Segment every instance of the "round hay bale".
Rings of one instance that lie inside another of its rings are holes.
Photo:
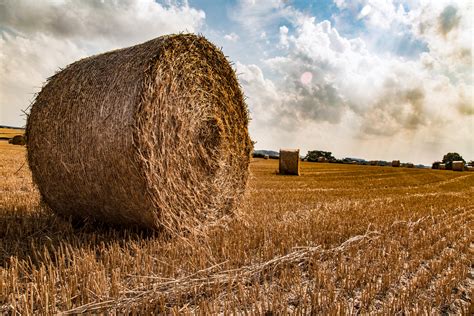
[[[452,164],[452,170],[455,171],[463,171],[464,169],[464,161],[453,161]]]
[[[22,135],[15,135],[11,140],[10,138],[9,143],[15,145],[26,145],[26,140],[24,136]]]
[[[300,176],[300,164],[299,149],[280,149],[279,158],[279,175],[295,175]]]
[[[36,98],[27,122],[28,160],[34,179],[44,200],[56,214],[81,219],[93,218],[119,225],[133,225],[176,233],[197,230],[233,212],[246,186],[252,144],[248,134],[248,111],[234,71],[222,52],[203,37],[190,34],[180,34],[160,37],[136,46],[113,51],[80,60],[51,77]]]

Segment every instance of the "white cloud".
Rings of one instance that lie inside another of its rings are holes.
[[[240,0],[230,13],[230,17],[244,28],[247,33],[247,36],[253,36],[257,38],[264,32],[269,31],[275,31],[270,28],[279,21],[295,21],[300,18],[303,14],[291,6],[287,0],[261,0],[257,1],[251,0]]]
[[[473,3],[470,1],[432,1],[428,2],[424,2],[417,8],[410,12],[410,19],[413,33],[421,40],[425,41],[428,45],[431,58],[438,63],[440,67],[444,67],[449,76],[456,77],[461,76],[463,80],[469,80],[472,84],[472,61],[474,56],[473,51]]]
[[[407,14],[401,2],[396,0],[351,0],[353,1],[336,0],[335,3],[338,8],[344,11],[347,10],[354,14],[359,19],[364,20],[367,26],[373,28],[380,28],[385,30],[396,25],[405,25],[407,22]]]
[[[349,39],[344,37],[327,21],[317,22],[313,17],[299,18],[293,33],[281,26],[279,43],[287,49],[278,56],[265,60],[266,76],[257,65],[252,65],[254,76],[247,75],[243,83],[244,90],[249,96],[248,102],[261,121],[265,117],[266,123],[260,122],[263,126],[276,125],[280,128],[274,139],[286,139],[286,146],[298,147],[305,143],[308,147],[308,141],[302,141],[301,135],[307,135],[309,130],[318,130],[321,137],[333,138],[336,133],[340,139],[338,145],[346,144],[358,155],[358,149],[350,144],[365,144],[362,148],[377,148],[369,153],[373,155],[381,151],[380,142],[391,142],[394,146],[388,146],[384,157],[371,156],[377,159],[389,159],[394,156],[403,159],[421,159],[427,164],[435,151],[450,148],[449,141],[458,138],[458,148],[474,156],[473,147],[468,145],[473,131],[472,82],[461,76],[450,75],[446,65],[427,52],[412,60],[407,60],[391,55],[380,55],[370,50],[361,38]],[[311,80],[302,83],[302,74],[311,73]],[[277,142],[269,138],[265,144],[276,146]],[[449,65],[456,70],[462,63]],[[413,149],[413,144],[419,144],[417,148]],[[245,69],[244,65],[240,65],[240,69]],[[456,130],[457,125],[464,126]],[[264,104],[272,104],[265,108]],[[258,134],[263,135],[267,130]]]
[[[236,42],[238,41],[240,37],[235,33],[229,33],[231,34],[227,34],[223,37],[227,40],[232,42]]]
[[[75,1],[69,0],[44,3],[31,0],[1,2],[0,7],[0,70],[2,74],[0,80],[0,123],[14,125],[24,125],[24,120],[21,116],[21,110],[27,107],[35,92],[39,91],[44,81],[56,71],[79,58],[113,49],[136,44],[164,34],[189,31],[193,32],[199,29],[205,18],[204,12],[190,7],[185,3],[181,4],[174,2],[164,6],[152,0],[133,1],[129,0],[104,2],[92,1]]]
[[[288,48],[289,44],[288,39],[288,35],[289,29],[285,26],[281,26],[279,29],[280,41],[279,43],[282,47],[287,48]]]

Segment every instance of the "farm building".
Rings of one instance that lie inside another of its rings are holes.
[[[284,149],[286,150],[281,149],[280,151],[279,160],[279,173],[282,175],[299,175],[300,173],[300,164],[299,149]]]

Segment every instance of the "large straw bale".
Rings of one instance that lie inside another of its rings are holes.
[[[300,173],[300,164],[299,149],[282,149],[280,150],[279,159],[279,173],[283,175],[299,175]]]
[[[94,218],[115,224],[133,225],[175,233],[198,230],[232,212],[241,197],[246,185],[252,144],[248,134],[248,113],[235,73],[223,53],[203,37],[190,34],[162,36],[139,45],[94,56],[77,61],[50,78],[36,98],[27,122],[28,159],[35,181],[44,200],[56,213],[77,218]]]
[[[446,170],[446,164],[439,164],[439,170]]]
[[[453,161],[452,164],[452,170],[455,171],[463,171],[464,169],[464,162],[462,161]]]

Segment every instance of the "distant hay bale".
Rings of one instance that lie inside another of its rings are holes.
[[[474,171],[474,167],[472,166],[467,166],[467,171],[471,171],[469,172]]]
[[[400,160],[393,160],[392,163],[392,167],[400,167]]]
[[[463,171],[464,169],[464,162],[462,161],[453,161],[452,164],[452,170],[455,171]]]
[[[412,163],[406,163],[406,167],[409,168],[414,168],[414,164]]]
[[[264,159],[267,160],[269,159],[269,155],[264,155]]]
[[[318,157],[317,161],[321,163],[327,162],[327,158],[325,157]]]
[[[10,138],[9,143],[15,145],[26,145],[26,138],[22,135],[16,135],[11,139]]]
[[[439,168],[437,169],[442,170],[446,170],[446,164],[439,164]]]
[[[300,173],[300,164],[299,149],[294,149],[296,150],[280,150],[279,161],[279,173],[283,175],[299,175]]]
[[[45,202],[58,214],[78,218],[93,218],[114,224],[134,226],[177,233],[198,230],[232,212],[241,198],[246,185],[252,145],[248,133],[248,111],[234,71],[222,52],[200,35],[185,34],[165,36],[134,46],[86,58],[72,64],[49,79],[35,100],[27,123],[28,159],[34,179]]]

